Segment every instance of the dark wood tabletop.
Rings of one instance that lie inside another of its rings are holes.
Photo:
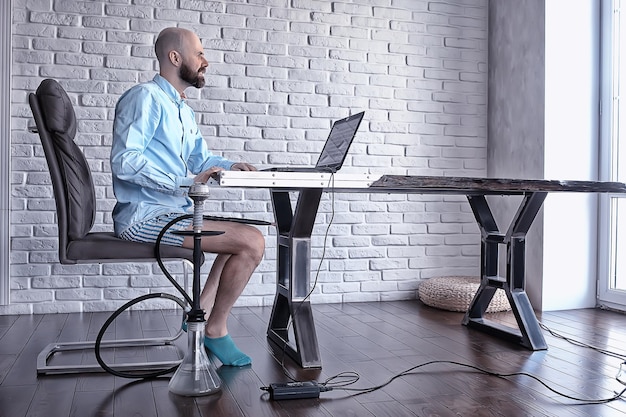
[[[422,193],[432,192],[436,193],[473,194],[521,194],[531,192],[579,192],[602,193],[626,193],[626,184],[619,182],[608,182],[569,180],[555,180],[488,178],[429,176],[384,175],[379,179],[371,184],[370,188],[379,190],[398,191]]]

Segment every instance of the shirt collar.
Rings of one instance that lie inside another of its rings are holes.
[[[153,80],[166,94],[173,102],[180,106],[183,102],[186,97],[184,93],[180,94],[173,86],[170,82],[159,74],[156,74],[153,79]]]

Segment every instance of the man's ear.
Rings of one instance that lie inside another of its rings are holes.
[[[168,53],[168,55],[169,59],[172,64],[173,65],[178,67],[182,62],[182,58],[180,54],[177,51],[173,50]]]

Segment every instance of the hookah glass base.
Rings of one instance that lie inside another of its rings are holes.
[[[170,380],[169,385],[169,391],[175,394],[183,396],[198,396],[214,394],[220,391],[222,383],[214,366],[207,355],[204,345],[204,322],[187,322],[188,346],[187,352],[182,362]]]

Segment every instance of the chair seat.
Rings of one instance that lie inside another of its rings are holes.
[[[108,261],[113,262],[144,261],[153,263],[156,259],[155,250],[155,244],[129,241],[116,237],[113,232],[91,232],[84,236],[84,238],[70,241],[67,246],[67,258],[65,263],[100,263]],[[161,257],[163,260],[174,259],[186,259],[193,263],[193,250],[189,249],[165,244],[161,244]],[[202,260],[204,263],[204,253]]]

